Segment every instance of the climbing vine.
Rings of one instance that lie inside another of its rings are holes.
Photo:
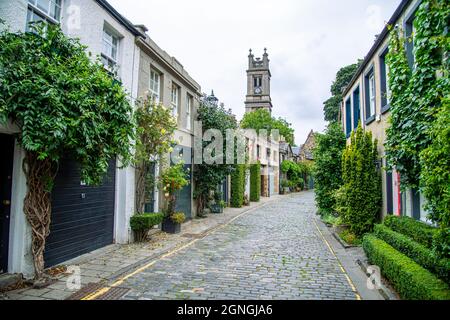
[[[37,280],[44,280],[44,252],[46,239],[50,232],[51,210],[51,193],[59,162],[63,156],[69,156],[80,164],[82,180],[90,185],[101,184],[111,159],[118,156],[123,166],[129,165],[131,161],[130,143],[134,137],[134,122],[132,116],[132,108],[127,95],[118,81],[108,74],[101,63],[92,61],[79,41],[66,37],[58,26],[36,24],[34,33],[13,33],[6,29],[0,33],[0,122],[5,123],[9,120],[20,129],[17,138],[18,143],[25,151],[23,167],[28,187],[24,201],[24,211],[32,230],[32,252],[34,260],[35,276]]]
[[[445,83],[436,71],[443,71],[443,54],[448,51],[448,39],[444,34],[448,22],[449,6],[446,1],[436,0],[423,1],[418,10],[414,22],[415,32],[410,38],[404,38],[402,28],[391,28],[391,36],[387,63],[389,67],[389,78],[391,113],[390,127],[387,131],[386,153],[389,166],[396,169],[400,173],[403,188],[419,188],[419,178],[421,169],[420,154],[431,142],[430,130],[437,108],[441,103],[445,89]],[[406,42],[414,42],[414,67],[412,71],[409,65],[405,48]]]
[[[391,109],[391,125],[387,132],[387,141],[386,146],[388,165],[400,173],[403,188],[420,188],[427,199],[426,207],[430,213],[429,217],[441,227],[440,238],[435,241],[435,249],[438,254],[449,255],[450,249],[449,209],[450,205],[450,178],[448,174],[450,154],[449,139],[449,102],[450,86],[448,53],[450,52],[450,41],[448,35],[450,8],[447,0],[423,0],[417,12],[414,21],[415,33],[409,38],[404,38],[402,29],[391,28],[390,46],[387,61],[389,68],[389,85],[392,93],[390,97]],[[405,49],[405,42],[413,42],[414,69],[410,70]]]

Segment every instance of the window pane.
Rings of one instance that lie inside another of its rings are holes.
[[[50,11],[49,15],[53,18],[59,21],[60,20],[61,6],[60,1],[51,1],[50,7]]]
[[[46,13],[50,12],[49,11],[49,5],[50,1],[48,0],[37,0],[37,7]]]

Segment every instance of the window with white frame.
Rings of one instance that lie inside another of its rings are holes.
[[[179,95],[179,87],[175,84],[173,82],[171,90],[171,102],[172,112],[173,116],[177,118],[178,116]]]
[[[48,23],[57,24],[59,23],[61,18],[61,14],[62,0],[28,0],[28,6],[26,26],[26,30],[30,32],[30,23],[39,21],[43,21]]]
[[[373,73],[372,73],[369,78],[369,100],[370,116],[376,115],[375,114],[375,98],[376,100],[375,93],[375,77]]]
[[[187,95],[186,112],[186,128],[187,130],[191,130],[191,123],[192,119],[191,118],[192,110],[193,98],[188,93]]]
[[[152,99],[157,103],[161,102],[160,101],[160,81],[161,77],[159,73],[152,69],[151,68],[150,75],[150,89],[149,87],[150,95],[151,99]]]
[[[119,46],[119,37],[115,35],[109,30],[106,27],[103,31],[102,48],[101,58],[104,65],[111,70],[116,68],[118,63],[117,62]]]
[[[371,122],[375,119],[376,105],[376,101],[375,74],[373,66],[365,76],[365,119],[367,122]]]

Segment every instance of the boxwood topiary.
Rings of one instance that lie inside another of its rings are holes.
[[[245,165],[241,164],[237,164],[239,165],[236,165],[235,170],[231,176],[231,206],[235,208],[239,208],[243,206],[244,201],[245,175],[245,169],[246,171]]]
[[[258,202],[260,201],[261,189],[261,166],[259,162],[250,166],[250,200],[254,202]]]
[[[406,255],[420,265],[430,271],[434,273],[448,284],[450,283],[450,259],[440,259],[434,255],[432,251],[421,244],[411,239],[411,238],[396,232],[383,225],[376,225],[374,229],[374,234],[380,239],[384,241],[402,253]]]
[[[450,300],[450,289],[448,285],[430,272],[416,263],[405,255],[396,250],[384,241],[377,238],[373,235],[366,235],[363,240],[363,248],[370,262],[375,265],[379,266],[382,273],[390,282],[395,288],[403,299],[416,300]]]
[[[159,225],[163,221],[164,215],[161,213],[147,213],[143,214],[136,214],[130,218],[130,226],[135,234],[135,241],[141,242],[146,240],[148,231],[154,226]]]
[[[433,238],[438,234],[438,229],[421,222],[409,217],[402,216],[402,217],[395,216],[389,215],[384,220],[384,225],[388,227],[392,230],[402,234],[409,237],[428,248],[432,248],[433,244]]]

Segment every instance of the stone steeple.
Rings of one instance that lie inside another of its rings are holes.
[[[268,57],[267,49],[265,47],[262,58],[255,58],[251,49],[248,58],[247,83],[247,92],[245,104],[246,112],[251,112],[260,109],[267,109],[270,113],[272,110],[272,103],[270,95],[270,86],[271,74],[269,66],[270,61]]]

